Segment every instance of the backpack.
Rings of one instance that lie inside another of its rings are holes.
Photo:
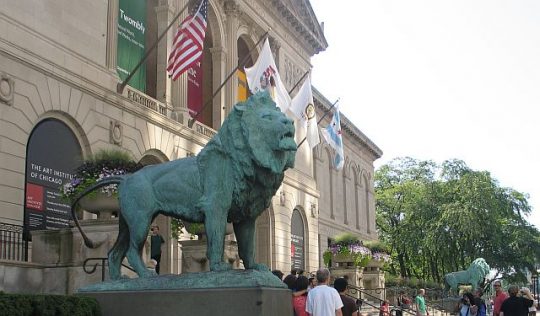
[[[486,316],[487,312],[486,314],[487,308],[485,303],[482,299],[480,303],[480,304],[476,305],[478,306],[478,310],[476,316]]]

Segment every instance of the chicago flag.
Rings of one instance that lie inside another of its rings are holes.
[[[328,144],[334,149],[336,154],[334,162],[335,169],[339,170],[343,168],[344,162],[344,154],[342,138],[342,131],[340,123],[340,113],[337,105],[336,104],[333,117],[329,125],[324,129],[322,131],[323,136]]]

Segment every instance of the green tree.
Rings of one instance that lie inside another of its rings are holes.
[[[377,223],[381,240],[390,245],[394,259],[390,267],[391,273],[407,277],[436,280],[441,282],[444,274],[453,271],[466,269],[475,258],[482,257],[504,276],[523,281],[526,269],[532,270],[535,263],[540,262],[540,232],[526,221],[525,216],[531,212],[526,195],[510,188],[501,187],[488,171],[474,171],[461,160],[448,160],[439,165],[431,161],[420,161],[408,157],[395,159],[377,170],[375,176]]]

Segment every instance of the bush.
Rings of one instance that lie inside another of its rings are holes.
[[[0,291],[0,315],[27,316],[51,316],[55,315],[62,316],[101,316],[101,311],[96,299],[82,296],[43,295],[19,294],[5,294]]]
[[[378,252],[383,253],[390,254],[391,252],[388,246],[384,242],[378,241],[367,241],[363,244],[373,252],[375,253]]]

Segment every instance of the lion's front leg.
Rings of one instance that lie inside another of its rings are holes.
[[[242,221],[238,223],[233,224],[238,246],[239,256],[242,260],[245,268],[248,269],[254,269],[262,271],[267,271],[269,270],[267,266],[263,264],[259,264],[255,263],[254,257],[255,239],[255,219],[249,218]]]
[[[205,227],[207,238],[207,257],[209,261],[211,271],[223,271],[232,269],[231,265],[223,261],[224,249],[224,243],[227,220],[227,211],[219,212],[219,211],[205,218]]]

